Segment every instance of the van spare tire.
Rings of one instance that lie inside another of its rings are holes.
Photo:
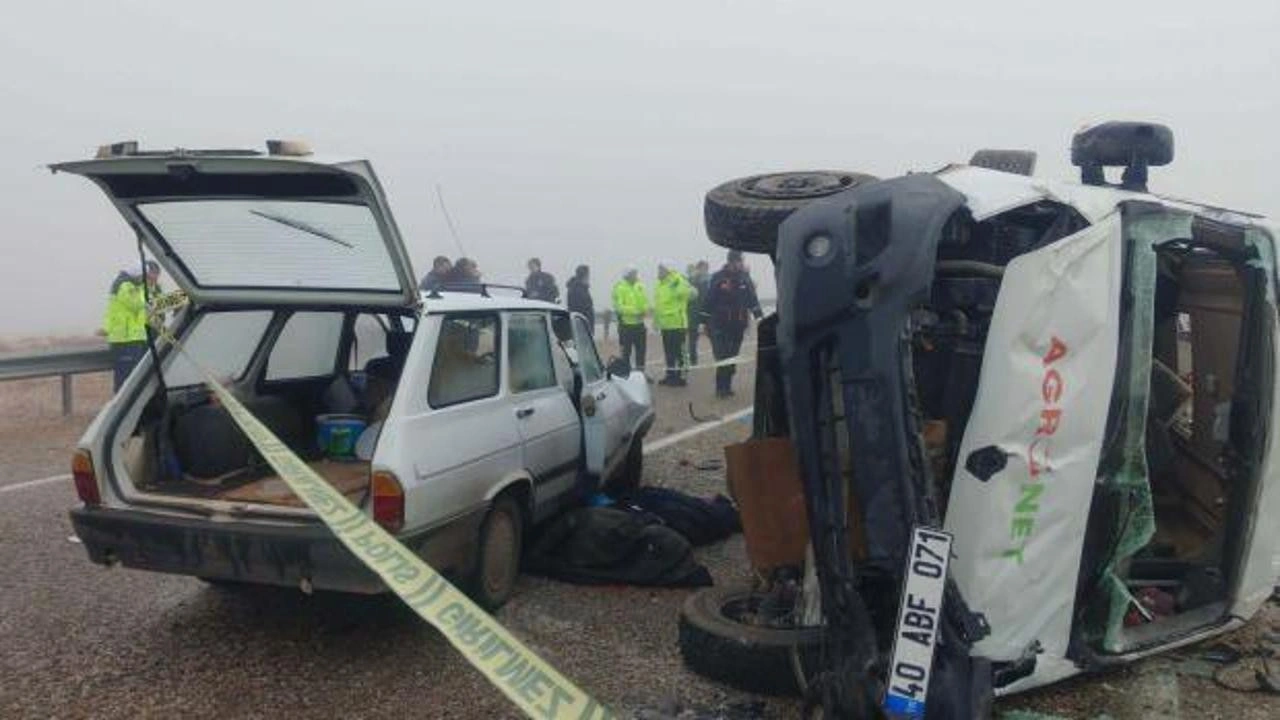
[[[704,219],[707,233],[712,242],[727,248],[750,252],[773,254],[776,246],[778,227],[791,213],[813,200],[829,196],[877,179],[873,176],[860,173],[839,171],[800,171],[757,175],[738,179],[720,185],[708,192],[704,206]]]
[[[815,626],[789,626],[762,624],[758,618],[763,595],[748,587],[707,587],[691,595],[682,606],[679,622],[679,645],[686,667],[700,675],[749,692],[772,695],[800,695],[801,689],[796,679],[794,651],[805,668],[817,667],[823,627]]]

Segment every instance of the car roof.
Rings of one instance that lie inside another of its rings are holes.
[[[422,293],[423,313],[461,312],[486,310],[490,311],[513,310],[558,310],[565,311],[563,307],[550,302],[528,299],[512,295],[503,295],[500,291],[488,296],[475,292],[442,291],[434,293],[428,292]]]
[[[975,220],[980,221],[1006,211],[1042,200],[1052,200],[1075,207],[1089,222],[1094,223],[1114,211],[1122,202],[1136,200],[1147,201],[1233,225],[1273,229],[1276,225],[1262,215],[1203,204],[1156,194],[1123,190],[1118,188],[1093,186],[1038,177],[1021,175],[966,165],[950,165],[934,173],[938,178],[966,196],[966,204]]]

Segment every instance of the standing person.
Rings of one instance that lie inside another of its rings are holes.
[[[454,263],[452,268],[447,276],[446,282],[458,284],[478,284],[481,280],[481,276],[475,261],[467,257],[459,257]]]
[[[110,289],[102,329],[110,348],[113,359],[114,390],[118,391],[129,374],[147,350],[147,293],[154,297],[159,291],[158,280],[160,267],[153,261],[146,261],[143,275],[134,275],[123,269],[117,276]]]
[[[709,263],[705,260],[700,260],[693,266],[688,278],[696,293],[691,297],[688,307],[688,356],[692,365],[696,365],[698,361],[698,352],[699,328],[703,321],[701,305],[708,292],[709,284]]]
[[[688,309],[691,298],[697,295],[693,287],[669,262],[658,264],[658,279],[654,293],[655,325],[660,332],[664,350],[666,373],[660,384],[671,386],[686,386],[688,381],[683,377],[684,355],[684,345],[688,332]]]
[[[630,363],[634,369],[644,373],[646,349],[647,331],[644,322],[644,318],[649,309],[646,289],[638,278],[638,269],[629,266],[625,271],[622,279],[613,287],[612,300],[618,323],[618,336],[621,349],[621,357]]]
[[[526,297],[530,299],[541,300],[554,303],[559,301],[559,291],[554,277],[549,273],[542,271],[541,259],[531,258],[527,264],[529,274],[525,282]]]
[[[763,314],[759,306],[754,284],[747,271],[740,251],[734,250],[728,252],[726,265],[710,277],[707,295],[702,304],[702,311],[709,327],[714,358],[719,361],[735,358],[740,351],[744,334],[749,323],[749,315],[759,319]],[[732,381],[737,366],[731,364],[718,367],[716,371],[716,395],[721,398],[733,396]]]
[[[589,286],[589,267],[585,265],[578,265],[574,274],[566,283],[566,302],[568,311],[582,314],[586,318],[593,334],[595,324],[594,305]]]
[[[433,261],[432,270],[423,276],[420,283],[420,290],[427,292],[431,292],[440,288],[447,280],[452,270],[452,264],[448,258],[444,256],[436,256]]]

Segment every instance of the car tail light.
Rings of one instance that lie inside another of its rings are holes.
[[[390,532],[397,532],[403,527],[404,519],[404,493],[401,485],[394,473],[380,470],[373,473],[371,481],[373,519],[386,530]]]
[[[73,454],[72,467],[72,473],[77,494],[81,501],[88,505],[96,506],[101,504],[99,488],[91,456],[87,449],[79,449]]]

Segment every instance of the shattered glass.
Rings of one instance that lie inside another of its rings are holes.
[[[1120,528],[1104,573],[1102,589],[1106,594],[1106,623],[1103,632],[1103,649],[1109,652],[1120,652],[1122,648],[1121,634],[1127,609],[1135,602],[1123,579],[1129,559],[1149,543],[1155,531],[1155,519],[1146,458],[1146,431],[1153,358],[1154,318],[1154,298],[1157,275],[1156,246],[1169,241],[1191,237],[1192,215],[1163,212],[1158,214],[1124,214],[1124,235],[1129,251],[1129,280],[1127,292],[1130,311],[1127,355],[1130,359],[1123,389],[1127,396],[1118,428],[1123,444],[1120,463],[1116,471],[1099,479],[1104,491],[1112,495]]]

